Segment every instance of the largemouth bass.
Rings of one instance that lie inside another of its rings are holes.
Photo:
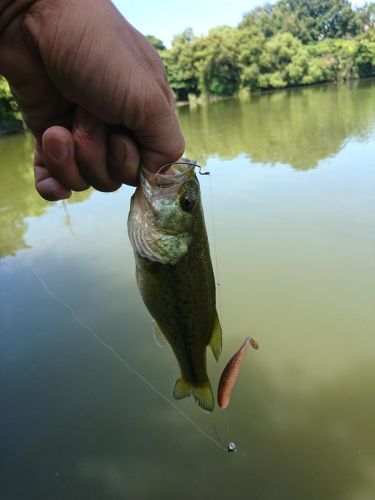
[[[142,168],[140,182],[132,198],[128,222],[128,232],[135,254],[137,283],[145,305],[156,322],[156,327],[169,343],[177,359],[181,374],[176,382],[173,393],[174,398],[180,399],[193,395],[200,407],[208,412],[214,409],[214,399],[206,367],[206,349],[209,344],[217,361],[220,355],[222,346],[221,328],[216,309],[216,289],[201,201],[199,183],[195,173],[196,162],[182,159],[175,163],[164,167],[156,175]]]

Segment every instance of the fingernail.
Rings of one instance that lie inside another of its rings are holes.
[[[54,160],[58,162],[64,162],[67,158],[69,154],[69,144],[64,138],[60,138],[52,136],[48,138],[47,145],[47,152],[50,157]]]
[[[81,108],[79,108],[78,115],[78,121],[77,119],[79,131],[80,130],[85,133],[92,133],[95,128],[97,124],[97,120],[89,113]]]

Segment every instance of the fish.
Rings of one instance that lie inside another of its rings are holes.
[[[133,248],[136,266],[136,281],[144,303],[154,320],[154,330],[157,338],[164,337],[171,347],[180,368],[180,375],[174,386],[173,397],[178,400],[192,395],[200,407],[207,412],[212,412],[214,408],[214,397],[207,371],[206,350],[209,345],[217,362],[222,349],[222,331],[216,308],[216,288],[203,212],[199,183],[195,173],[196,161],[183,159],[163,167],[156,173],[152,173],[145,168],[141,168],[140,181],[131,200],[128,222],[128,235]]]
[[[255,349],[259,348],[258,343],[251,337],[246,337],[241,347],[232,357],[225,366],[219,381],[217,398],[219,407],[223,409],[229,405],[234,385],[239,374],[244,355],[250,344]]]

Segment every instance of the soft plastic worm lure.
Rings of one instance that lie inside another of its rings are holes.
[[[219,381],[218,392],[217,398],[219,407],[224,409],[229,405],[232,392],[234,386],[239,373],[244,355],[249,345],[250,345],[255,349],[259,349],[258,343],[254,339],[250,337],[246,337],[241,347],[228,362],[224,369]]]

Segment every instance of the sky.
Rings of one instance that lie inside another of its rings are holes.
[[[266,0],[111,0],[132,25],[145,35],[151,34],[161,39],[169,47],[173,36],[182,32],[186,27],[191,27],[196,35],[206,34],[210,28],[222,25],[236,26],[241,21],[243,14],[258,6],[266,4]],[[353,0],[352,5],[359,6],[364,4],[366,0]],[[272,0],[267,3],[276,3]]]

